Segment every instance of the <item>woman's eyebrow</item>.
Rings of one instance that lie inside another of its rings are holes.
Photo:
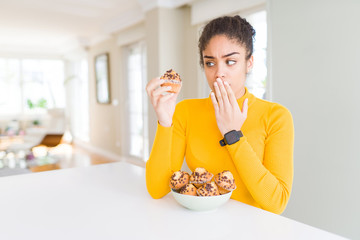
[[[222,56],[222,58],[228,57],[236,54],[241,54],[238,52],[233,52]],[[205,54],[204,58],[215,59],[215,57],[206,55]]]
[[[227,54],[221,57],[223,57],[223,58],[231,56],[235,54],[241,54],[238,52],[233,52],[228,54]]]
[[[215,58],[213,56],[209,56],[205,55],[204,58],[208,58],[213,59]]]

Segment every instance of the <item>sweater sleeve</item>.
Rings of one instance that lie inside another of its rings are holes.
[[[158,123],[155,137],[149,159],[146,164],[146,183],[149,194],[156,199],[161,198],[167,194],[170,190],[169,184],[169,180],[173,172],[180,170],[184,159],[185,149],[186,145],[185,140],[185,134],[186,112],[179,102],[176,107],[173,119],[173,123],[171,127],[163,127]]]
[[[293,155],[294,133],[293,120],[290,112],[285,108],[279,105],[275,105],[269,115],[267,126],[267,136],[265,142],[264,159],[260,159],[254,151],[252,147],[247,140],[245,135],[240,141],[232,145],[227,145],[227,148],[232,158],[238,172],[242,180],[250,193],[258,204],[265,210],[279,214],[284,211],[290,196],[293,178]]]

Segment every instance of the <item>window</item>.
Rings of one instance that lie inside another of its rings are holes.
[[[46,108],[64,108],[65,106],[64,72],[64,64],[62,60],[30,59],[18,59],[0,58],[0,89],[6,89],[0,96],[0,115],[5,116],[17,116],[25,114],[29,115],[34,113],[39,114],[46,114]],[[39,109],[35,107],[39,105]]]
[[[266,99],[267,69],[267,57],[266,59],[267,53],[267,32],[266,11],[264,10],[245,16],[244,16],[247,20],[252,25],[256,32],[255,40],[254,45],[254,50],[253,54],[254,58],[254,65],[252,70],[248,76],[245,84],[249,90],[254,95],[259,98]]]
[[[70,95],[71,103],[69,106],[71,112],[70,116],[71,120],[71,131],[75,139],[87,142],[89,141],[89,95],[88,72],[88,63],[86,59],[73,61],[68,63],[67,69],[70,75],[66,80],[67,92]]]
[[[128,134],[126,150],[127,155],[140,158],[144,160],[148,159],[149,152],[148,127],[148,108],[147,97],[145,93],[145,88],[147,80],[146,73],[146,51],[143,41],[124,47],[126,59],[126,65],[127,93],[127,102],[126,100]]]
[[[5,116],[21,114],[23,106],[22,105],[22,94],[20,76],[20,61],[17,59],[0,59],[0,89],[2,90],[0,96],[0,115]]]

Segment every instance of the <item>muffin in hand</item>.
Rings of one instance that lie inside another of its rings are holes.
[[[160,79],[164,79],[165,82],[162,85],[161,83],[161,87],[167,86],[171,86],[171,89],[166,92],[172,93],[176,93],[179,92],[181,85],[182,80],[181,79],[179,74],[177,73],[172,69],[171,69],[167,71],[160,77]]]

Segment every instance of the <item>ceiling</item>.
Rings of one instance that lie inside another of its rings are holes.
[[[175,7],[191,1],[187,0],[10,0],[0,0],[0,54],[16,53],[51,54],[60,54],[78,46],[84,46],[91,45],[104,38],[110,34],[143,20],[145,11],[156,5],[161,5],[169,7]]]

